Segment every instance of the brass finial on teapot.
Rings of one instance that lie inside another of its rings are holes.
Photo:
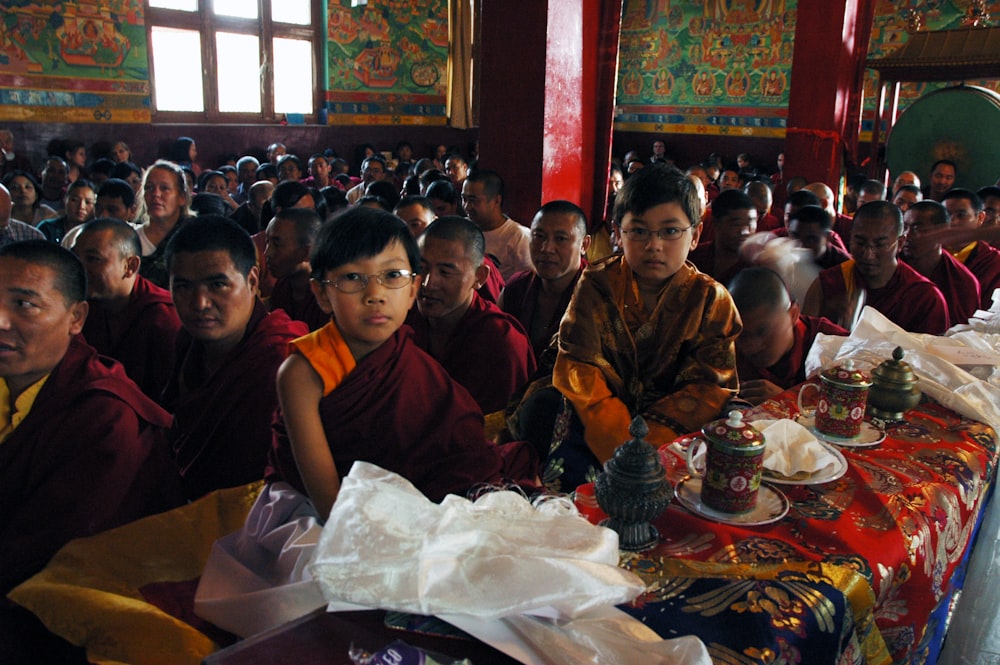
[[[869,390],[868,401],[868,411],[874,417],[883,420],[902,420],[904,412],[919,404],[921,392],[917,387],[917,379],[910,365],[902,360],[905,354],[903,347],[895,347],[892,360],[886,360],[872,371],[872,385]]]
[[[645,439],[649,429],[641,416],[636,416],[630,424],[629,433],[632,438],[621,445],[616,449],[612,458],[605,463],[604,470],[595,480],[595,495],[599,505],[609,518],[601,523],[619,534],[619,549],[630,551],[640,551],[650,548],[658,542],[659,532],[650,522],[664,511],[673,497],[673,489],[665,477],[665,473],[657,452]]]

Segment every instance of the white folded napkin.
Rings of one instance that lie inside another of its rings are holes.
[[[805,478],[837,462],[837,458],[810,433],[808,429],[790,419],[758,420],[751,424],[763,434],[766,443],[763,462],[765,469],[787,478]]]

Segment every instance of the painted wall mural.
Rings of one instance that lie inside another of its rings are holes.
[[[71,3],[54,0],[9,0],[0,5],[0,119],[33,122],[150,122],[149,76],[142,0],[79,0]]]
[[[923,29],[933,31],[960,28],[970,0],[879,0],[877,7],[869,49],[869,57],[874,58],[886,57],[903,46],[908,39],[907,20],[911,11],[923,18]],[[864,93],[865,99],[862,122],[862,140],[870,140],[876,112],[878,77],[874,70],[866,70]],[[929,82],[911,82],[900,85],[899,107],[901,112],[911,103],[925,94],[953,84]],[[987,3],[987,10],[992,18],[992,25],[1000,25],[1000,2]],[[967,83],[984,87],[1000,92],[1000,79],[988,81],[968,81]]]
[[[774,137],[784,136],[788,100],[797,0],[710,0],[687,2],[680,0],[624,0],[615,129],[633,131]]]
[[[447,0],[370,0],[366,6],[351,9],[348,0],[330,0],[327,25],[329,82],[325,108],[328,124],[445,124],[449,33]]]

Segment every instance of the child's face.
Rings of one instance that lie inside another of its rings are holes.
[[[315,281],[311,282],[313,291],[321,308],[328,313],[332,313],[340,332],[355,358],[359,360],[388,340],[403,323],[416,295],[417,287],[415,278],[402,288],[392,289],[380,283],[375,275],[394,270],[412,271],[405,249],[399,242],[393,242],[374,257],[365,258],[344,264],[324,275],[324,280],[331,281],[353,274],[367,277],[367,286],[357,293],[344,293],[331,283],[321,284]]]
[[[752,367],[766,369],[776,365],[792,347],[794,342],[794,326],[798,319],[799,311],[798,305],[792,302],[787,310],[766,305],[760,306],[750,311],[740,312],[744,327],[736,342],[737,353],[748,361]]]
[[[616,227],[616,241],[623,250],[625,259],[636,275],[639,286],[647,290],[659,290],[667,280],[675,274],[685,262],[689,253],[696,245],[701,232],[701,225],[694,227],[678,202],[660,203],[641,213],[624,213],[620,227]],[[673,229],[681,231],[673,240],[660,237],[665,229]],[[635,229],[644,229],[651,235],[646,239],[638,239],[632,234]]]

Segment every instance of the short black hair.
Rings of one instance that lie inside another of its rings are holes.
[[[1000,186],[991,185],[983,187],[976,192],[979,197],[984,200],[990,197],[1000,197]]]
[[[790,194],[786,200],[786,206],[790,205],[794,207],[816,206],[820,206],[821,204],[820,198],[808,190],[802,189]]]
[[[581,239],[588,234],[588,224],[586,214],[583,209],[574,203],[566,200],[553,200],[542,205],[533,218],[533,221],[543,215],[552,214],[565,214],[576,218],[575,227],[580,233]]]
[[[488,170],[478,170],[468,175],[466,182],[479,183],[483,185],[485,195],[490,198],[498,196],[503,200],[505,187],[503,179],[496,171]]]
[[[406,207],[415,205],[419,206],[425,210],[433,212],[433,204],[427,197],[416,195],[410,195],[401,198],[394,207],[394,212]]]
[[[471,253],[473,265],[477,268],[483,263],[486,255],[485,238],[481,229],[468,218],[456,215],[447,215],[437,219],[428,226],[420,238],[420,242],[425,244],[429,240],[435,238],[450,241],[458,241]]]
[[[298,181],[287,180],[279,183],[273,191],[270,199],[273,210],[277,211],[280,209],[294,207],[303,197],[314,194],[310,188]],[[318,200],[318,196],[313,196],[314,209]]]
[[[931,175],[936,170],[938,166],[944,165],[951,166],[957,176],[958,170],[957,165],[954,161],[947,159],[939,159],[933,163],[930,170]]]
[[[412,272],[419,272],[420,260],[420,251],[406,224],[393,214],[374,208],[354,206],[335,217],[321,227],[310,257],[313,279],[324,279],[327,273],[347,263],[376,256],[394,242],[400,243],[405,250]]]
[[[948,213],[945,207],[939,202],[932,200],[922,200],[912,205],[907,212],[921,213],[928,213],[929,221],[936,226],[942,226],[948,224]]]
[[[237,271],[245,277],[256,264],[257,258],[255,245],[246,230],[228,218],[216,215],[208,215],[191,219],[178,227],[169,239],[164,254],[165,264],[169,272],[175,256],[180,253],[195,253],[209,251],[227,251]]]
[[[738,311],[742,314],[751,312],[765,305],[771,311],[779,309],[786,310],[790,304],[790,296],[787,286],[781,276],[769,268],[754,266],[743,269],[734,276],[726,287],[729,292]]]
[[[109,174],[111,178],[115,178],[125,180],[132,174],[142,177],[143,173],[142,169],[134,163],[130,162],[119,162],[114,166]]]
[[[141,257],[142,253],[141,242],[133,226],[118,219],[107,217],[101,217],[85,223],[79,235],[78,240],[88,234],[112,230],[115,242],[115,246],[120,256],[128,258],[132,256]]]
[[[449,204],[457,204],[459,200],[458,192],[450,180],[436,180],[430,184],[426,192],[427,199],[434,199],[442,201]]]
[[[100,174],[109,176],[115,165],[114,161],[105,157],[97,159],[90,165],[90,170],[91,174]]]
[[[734,189],[731,189],[720,192],[712,202],[712,211],[713,219],[721,219],[731,212],[739,210],[756,210],[756,207],[750,197],[741,190]]]
[[[971,190],[963,188],[952,188],[946,192],[942,198],[942,203],[950,199],[964,199],[969,201],[972,207],[977,214],[983,211],[985,207],[984,200]]]
[[[8,257],[47,267],[53,270],[56,276],[54,283],[55,288],[62,295],[67,306],[86,300],[87,288],[86,272],[81,261],[73,252],[56,243],[43,239],[32,239],[12,243],[0,248],[0,258]]]
[[[695,184],[682,172],[676,168],[662,163],[656,163],[639,170],[630,176],[616,196],[612,215],[614,223],[619,228],[626,213],[641,214],[658,205],[665,203],[678,203],[694,227],[700,224],[703,210],[702,198]]]
[[[901,235],[903,229],[902,218],[902,214],[898,207],[889,201],[881,200],[869,202],[863,205],[855,212],[853,228],[857,228],[857,221],[864,219],[868,219],[882,221],[891,221],[895,222],[897,236]]]
[[[127,208],[133,206],[136,200],[135,191],[130,184],[120,178],[110,178],[101,184],[97,193],[98,197],[105,196],[113,198],[120,198],[122,202]]]
[[[829,231],[832,227],[833,221],[829,213],[825,209],[818,205],[806,205],[799,208],[790,215],[789,222],[793,221],[797,221],[801,224],[818,224],[823,232]]]
[[[293,223],[297,242],[300,246],[310,246],[315,243],[322,221],[319,215],[315,210],[307,208],[286,208],[275,214],[272,221],[285,220]]]

